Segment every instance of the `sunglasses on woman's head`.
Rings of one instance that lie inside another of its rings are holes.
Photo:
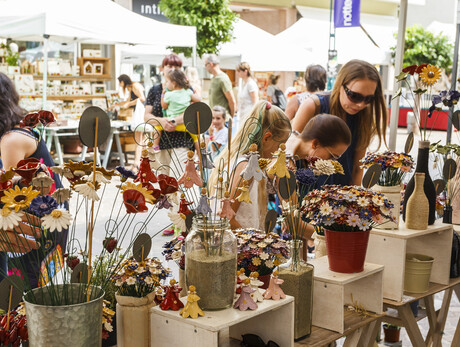
[[[375,99],[375,95],[373,95],[363,96],[362,94],[355,92],[351,90],[345,85],[343,85],[343,87],[348,98],[351,102],[355,103],[359,103],[363,102],[366,104],[370,104]]]

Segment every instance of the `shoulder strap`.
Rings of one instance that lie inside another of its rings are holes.
[[[319,97],[315,94],[311,95],[310,98],[314,101],[315,105],[315,115],[318,115],[320,112],[321,107],[321,103]]]

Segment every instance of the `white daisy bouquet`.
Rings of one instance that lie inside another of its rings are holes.
[[[326,185],[320,190],[316,189],[310,192],[304,199],[307,203],[302,208],[302,215],[309,221],[328,230],[352,232],[370,230],[373,226],[384,222],[384,218],[394,219],[391,212],[393,204],[384,198],[383,194],[355,186]]]
[[[164,292],[161,283],[163,281],[169,276],[171,276],[171,270],[164,268],[161,261],[157,258],[147,258],[140,262],[139,262],[131,258],[123,261],[120,267],[113,275],[111,279],[118,288],[118,295],[136,297],[143,297],[155,291],[156,296],[163,296]]]

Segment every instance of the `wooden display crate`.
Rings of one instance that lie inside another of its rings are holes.
[[[433,225],[429,226],[427,230],[415,230],[407,229],[404,222],[401,220],[398,230],[389,230],[373,229],[370,234],[369,243],[367,252],[366,261],[378,264],[381,264],[385,266],[383,277],[384,287],[384,298],[396,301],[401,301],[403,297],[404,287],[405,263],[406,253],[412,253],[423,254],[433,257],[434,261],[430,278],[430,282],[447,285],[449,282],[451,253],[453,232],[451,224],[444,224],[438,221]]]
[[[328,257],[322,257],[309,262],[315,267],[314,274],[313,307],[313,325],[322,328],[342,333],[349,328],[346,324],[345,318],[345,306],[356,304],[370,312],[381,314],[383,309],[383,266],[381,265],[366,263],[363,272],[349,274],[334,272],[329,269]]]
[[[256,310],[241,311],[233,308],[217,311],[205,311],[205,316],[194,319],[189,318],[185,319],[180,316],[178,311],[162,311],[159,306],[151,308],[150,312],[151,316],[150,323],[151,347],[169,347],[173,346],[190,347],[214,347],[235,345],[235,341],[231,342],[232,339],[241,340],[241,335],[251,333],[259,335],[266,343],[271,340],[284,347],[294,347],[294,297],[289,296],[278,301],[270,300],[263,301]],[[180,299],[185,303],[187,298]]]
[[[81,57],[77,58],[77,63],[80,67],[80,74],[83,76],[97,76],[101,78],[103,80],[112,78],[111,77],[111,59],[109,58],[95,57]],[[97,65],[102,64],[102,74],[93,72],[91,73],[86,73],[84,67],[87,62],[89,62],[94,65],[97,64]]]

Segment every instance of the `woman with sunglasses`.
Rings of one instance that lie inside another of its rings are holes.
[[[292,122],[293,131],[301,133],[310,119],[321,113],[328,113],[337,116],[345,121],[350,129],[352,136],[351,144],[339,160],[345,170],[345,175],[334,175],[328,179],[328,184],[340,184],[345,185],[352,184],[361,185],[362,174],[359,160],[364,157],[366,150],[374,136],[378,136],[380,146],[386,132],[387,112],[380,76],[377,70],[373,65],[361,60],[351,60],[342,67],[338,74],[332,92],[319,93],[304,101],[297,112]],[[290,139],[287,144],[287,149],[294,154],[295,139]],[[329,136],[336,136],[332,132]]]

